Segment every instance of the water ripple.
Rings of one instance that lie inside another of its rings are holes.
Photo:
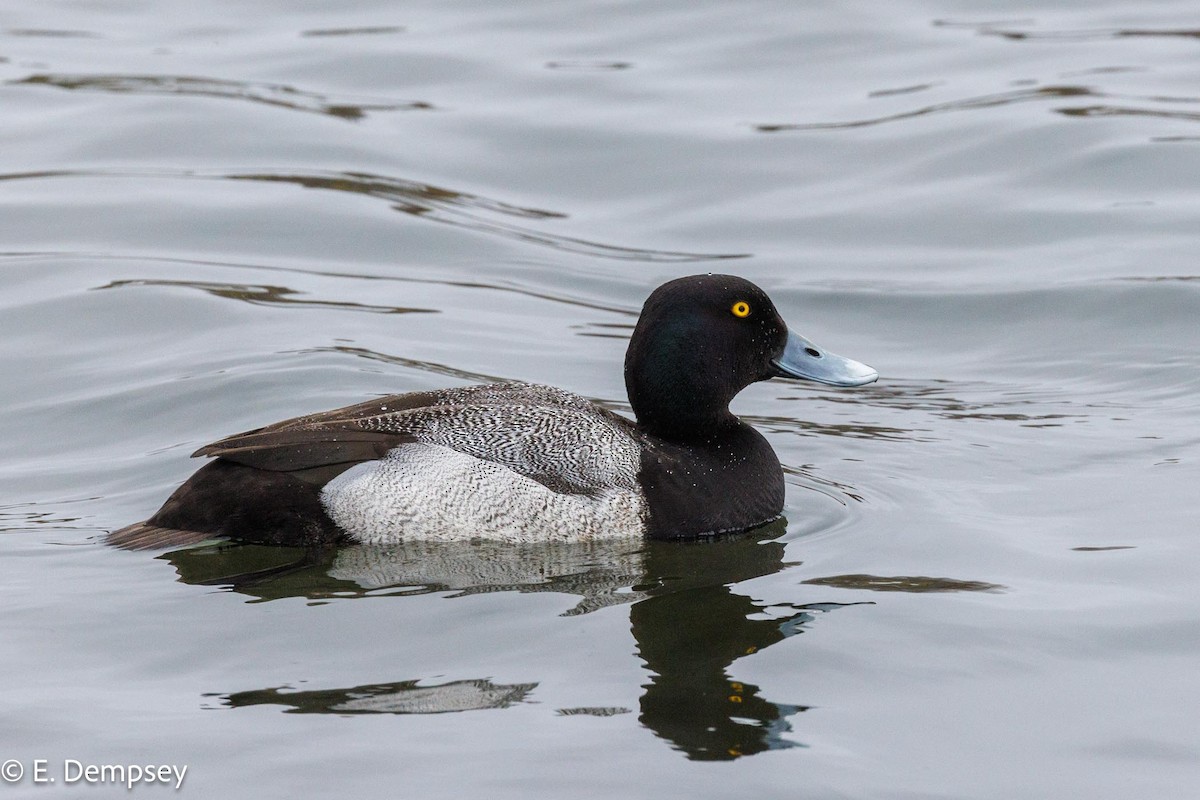
[[[834,130],[866,127],[942,113],[1012,105],[1018,103],[1067,97],[1094,96],[1092,89],[1081,86],[1049,86],[1037,88],[1026,88],[1005,92],[984,95],[928,105],[915,109],[877,117],[833,122],[762,124],[754,126],[757,131],[767,133],[807,130]]]
[[[365,26],[363,27],[338,28],[306,30],[301,33],[301,37],[336,37],[370,35],[381,35],[401,33],[406,29],[401,26]]]
[[[412,313],[440,313],[437,309],[375,305],[347,302],[295,299],[294,295],[304,294],[298,290],[280,286],[158,279],[127,279],[114,281],[96,288],[101,289],[114,289],[128,287],[181,287],[199,290],[220,298],[239,300],[253,305],[270,306],[284,305],[301,307],[360,311],[389,314]]]
[[[338,353],[377,362],[401,366],[407,368],[476,383],[512,383],[516,379],[459,369],[446,364],[381,353],[367,348],[345,345],[336,345],[302,349],[290,352],[301,354],[314,353]]]
[[[282,84],[258,83],[191,76],[98,74],[41,73],[10,81],[9,85],[50,86],[62,89],[122,94],[155,95],[171,95],[239,100],[292,110],[322,114],[352,121],[362,119],[368,111],[429,110],[435,107],[424,101],[399,102],[354,102],[347,100],[332,100],[324,94],[304,91]]]
[[[27,38],[85,38],[94,39],[101,38],[99,34],[93,32],[78,30],[25,28],[21,29],[7,29],[3,31],[3,35],[7,36]]]
[[[797,131],[841,130],[869,127],[951,112],[970,111],[1031,102],[1042,102],[1073,98],[1124,100],[1153,104],[1200,104],[1199,97],[1145,96],[1118,95],[1103,92],[1093,87],[1078,85],[1052,85],[1034,88],[1024,88],[931,104],[908,110],[880,116],[848,120],[825,122],[759,124],[754,126],[756,131],[766,133]],[[1078,117],[1119,116],[1143,116],[1192,121],[1200,120],[1200,112],[1143,108],[1105,103],[1091,103],[1086,105],[1062,106],[1053,109],[1056,113]],[[886,96],[880,92],[871,92],[871,98]],[[927,86],[913,87],[914,92],[924,90]]]
[[[572,60],[561,60],[545,62],[546,69],[587,71],[612,71],[629,69],[634,66],[632,62],[624,61],[614,61],[579,59]]]
[[[940,419],[954,421],[1013,422],[1025,427],[1059,427],[1070,421],[1083,421],[1089,419],[1096,404],[1081,404],[1052,391],[1034,391],[1018,388],[1005,389],[994,385],[936,380],[925,382],[891,378],[886,386],[878,386],[852,393],[837,393],[807,386],[805,393],[782,396],[778,400],[817,402],[921,412]],[[915,434],[927,431],[867,426],[856,426],[854,434],[864,438],[907,439],[924,440]],[[965,398],[973,393],[983,399],[975,401]],[[780,418],[780,424],[788,422],[789,418]]]
[[[395,211],[446,224],[584,255],[622,260],[661,262],[682,262],[742,258],[749,254],[705,254],[624,247],[545,233],[499,220],[489,220],[473,212],[479,210],[500,215],[542,219],[566,217],[565,214],[518,207],[473,194],[451,190],[429,184],[364,173],[336,173],[250,174],[223,176],[231,180],[241,180],[289,183],[307,188],[361,194],[391,202]]]
[[[700,253],[647,249],[608,244],[545,232],[507,221],[511,217],[542,221],[568,218],[565,213],[519,206],[483,196],[423,182],[359,172],[238,172],[164,169],[160,170],[48,170],[0,174],[0,181],[41,180],[60,178],[79,178],[220,180],[291,184],[302,188],[361,195],[391,203],[394,210],[416,218],[576,254],[609,259],[658,263],[680,263],[747,258],[748,253]]]
[[[1200,112],[1184,112],[1134,108],[1109,105],[1094,105],[1081,107],[1058,109],[1058,112],[1068,116],[1089,117],[1133,116],[1156,117],[1165,119],[1189,121],[1200,121]]]
[[[934,27],[973,30],[979,35],[994,36],[1016,41],[1033,40],[1063,40],[1086,41],[1132,38],[1181,38],[1200,39],[1200,29],[1184,28],[1166,28],[1162,29],[1144,28],[1113,28],[1073,29],[1038,31],[1017,30],[1018,26],[1028,26],[1033,24],[1033,20],[1022,20],[1006,22],[960,22],[948,20],[934,20]]]
[[[89,518],[84,514],[75,515],[65,514],[60,510],[44,510],[45,506],[55,507],[95,501],[98,497],[85,497],[83,498],[59,499],[53,501],[19,502],[0,505],[0,533],[27,532],[43,526],[53,529],[68,530],[92,530],[91,526],[77,524]]]

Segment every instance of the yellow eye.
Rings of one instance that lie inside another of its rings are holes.
[[[749,304],[744,301],[739,301],[734,303],[731,309],[733,315],[740,318],[744,318],[749,315],[751,310]]]

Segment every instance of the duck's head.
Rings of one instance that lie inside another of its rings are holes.
[[[626,355],[625,376],[629,399],[641,427],[653,433],[679,439],[702,436],[733,420],[727,407],[735,395],[751,383],[775,377],[806,379],[835,386],[861,386],[877,380],[877,372],[864,364],[833,354],[789,330],[767,294],[755,284],[736,276],[705,274],[676,279],[657,288],[645,302]]]

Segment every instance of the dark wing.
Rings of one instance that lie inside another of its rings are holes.
[[[269,471],[296,471],[336,465],[348,465],[380,458],[390,449],[413,438],[409,432],[385,429],[379,422],[392,416],[425,409],[437,403],[439,392],[420,392],[385,397],[329,411],[294,418],[225,438],[198,449],[193,455],[215,457]]]
[[[415,441],[433,428],[459,428],[469,440],[475,438],[470,429],[481,419],[503,417],[506,411],[522,408],[558,409],[599,415],[613,424],[630,424],[578,396],[552,387],[524,384],[493,384],[388,396],[329,411],[298,417],[222,439],[197,450],[193,455],[215,457],[263,470],[289,472],[311,471],[312,478],[331,476],[357,463],[381,458],[390,450],[406,442]],[[442,434],[445,444],[457,448],[459,437]]]

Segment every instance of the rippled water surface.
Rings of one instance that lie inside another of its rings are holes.
[[[1193,798],[1200,795],[1200,628],[1197,394],[1200,389],[1200,25],[1184,2],[1016,4],[953,3],[340,3],[0,2],[0,463],[0,754],[27,771],[2,796],[66,796],[60,762],[189,765],[182,792],[205,797],[582,797]],[[737,272],[765,286],[794,328],[881,371],[879,383],[856,391],[777,381],[748,388],[734,406],[768,435],[788,473],[787,521],[730,541],[530,547],[404,545],[323,553],[231,546],[136,554],[105,547],[103,533],[147,516],[197,466],[187,455],[221,435],[383,394],[498,379],[550,382],[625,411],[622,354],[644,295],[667,278],[703,271]],[[57,788],[31,782],[37,758],[48,760]]]

